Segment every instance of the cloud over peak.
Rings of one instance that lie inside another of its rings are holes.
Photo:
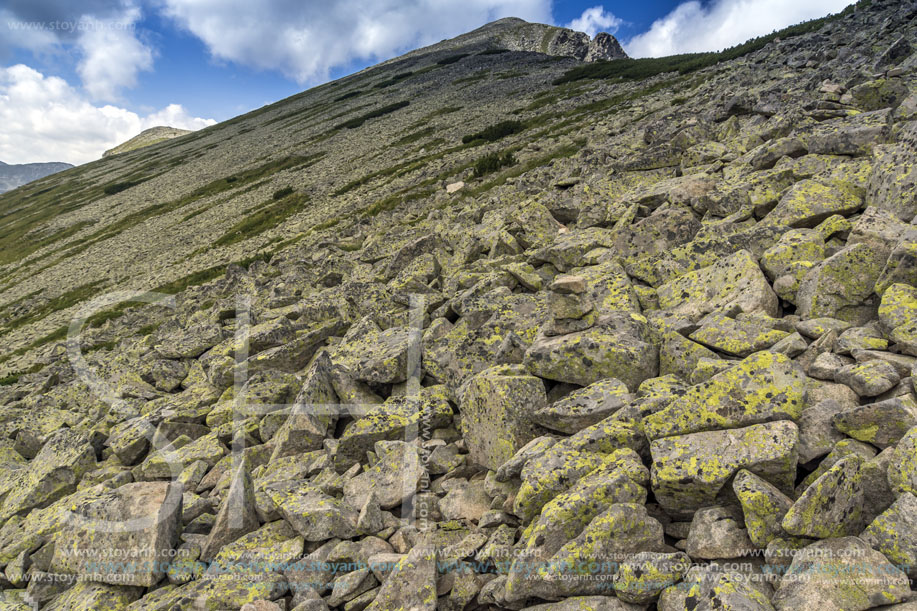
[[[277,69],[302,84],[316,83],[327,79],[333,69],[346,66],[356,61],[378,61],[419,46],[427,45],[463,33],[495,19],[514,16],[532,21],[551,22],[551,0],[342,0],[331,2],[315,0],[277,0],[261,3],[244,0],[163,0],[163,11],[182,27],[202,40],[214,57],[261,69]]]
[[[598,32],[607,32],[613,34],[623,25],[624,21],[609,12],[605,11],[604,6],[600,5],[586,9],[579,18],[575,19],[565,26],[573,30],[587,33],[590,37],[594,37]]]

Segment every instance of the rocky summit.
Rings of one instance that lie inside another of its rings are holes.
[[[646,611],[914,610],[917,548],[917,2],[864,0],[840,13],[715,53],[637,60],[623,58],[615,40],[506,19],[214,126],[61,172],[0,196],[0,569],[0,610],[462,611],[472,609]]]

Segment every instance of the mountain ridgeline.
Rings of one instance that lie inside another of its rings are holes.
[[[755,611],[913,609],[917,531],[917,2],[863,0],[842,11],[714,53],[628,59],[614,39],[506,18],[213,126],[59,172],[0,197],[0,609],[459,611],[685,611],[716,608]]]
[[[73,167],[71,164],[58,162],[19,164],[7,164],[0,161],[0,193],[6,192],[38,179]]]

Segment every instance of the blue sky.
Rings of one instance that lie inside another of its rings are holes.
[[[194,129],[229,118],[425,44],[463,33],[494,19],[507,16],[571,27],[591,33],[609,30],[633,57],[720,49],[792,23],[841,10],[850,0],[646,0],[642,1],[596,0],[135,0],[0,0],[0,126],[0,160],[10,163],[53,160],[80,163],[99,157],[102,151],[158,123]]]

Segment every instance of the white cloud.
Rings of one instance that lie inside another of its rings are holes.
[[[720,50],[799,22],[837,12],[846,7],[853,0],[716,0],[706,7],[697,0],[693,0],[682,4],[666,16],[654,22],[648,31],[633,38],[624,44],[625,51],[633,57],[656,57],[681,53],[700,52]]]
[[[598,32],[606,32],[614,34],[623,23],[623,20],[617,17],[610,12],[606,12],[602,5],[585,9],[580,17],[570,22],[566,27],[578,31],[587,33],[590,37],[594,37]]]
[[[135,87],[138,72],[153,69],[153,53],[151,48],[143,44],[135,35],[135,25],[140,17],[140,9],[131,6],[115,18],[101,20],[85,15],[80,22],[81,26],[77,44],[83,54],[77,69],[86,89],[94,99],[105,100],[117,100],[121,89]]]
[[[137,22],[143,17],[137,0],[10,0],[8,7],[0,9],[0,55],[9,54],[12,49],[25,49],[37,54],[54,56],[59,59],[72,55],[76,60],[76,68],[85,89],[94,100],[114,101],[119,99],[121,90],[135,86],[139,72],[153,69],[154,50],[138,38]]]
[[[408,49],[433,43],[465,32],[495,19],[514,16],[532,21],[551,22],[551,0],[332,0],[273,0],[269,2],[254,2],[250,0],[160,0],[165,13],[202,40],[215,58],[232,61],[261,69],[276,69],[302,83],[313,83],[327,79],[330,71],[356,60],[372,61],[389,58]]]
[[[153,126],[164,125],[186,129],[200,129],[216,121],[190,116],[182,106],[174,104],[144,117],[126,109],[111,105],[95,106],[63,79],[45,75],[27,66],[20,64],[0,69],[0,133],[0,160],[9,163],[23,163],[43,161],[61,161],[78,164],[100,158],[103,152]]]

